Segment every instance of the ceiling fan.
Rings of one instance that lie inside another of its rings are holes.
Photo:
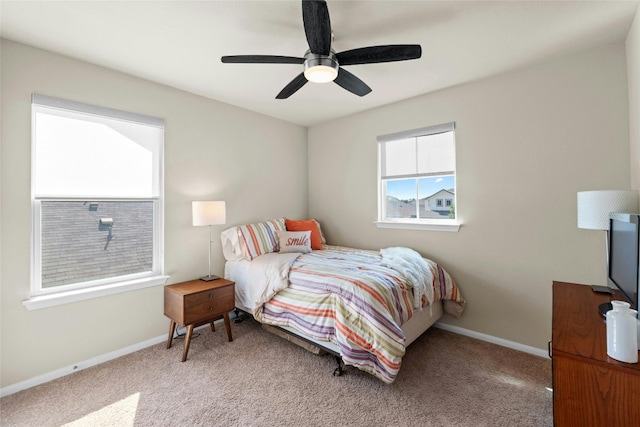
[[[283,64],[304,64],[304,72],[295,77],[275,98],[285,100],[301,88],[309,81],[320,83],[333,81],[346,90],[359,96],[363,96],[371,92],[371,88],[356,76],[345,70],[342,66],[401,61],[421,58],[421,45],[386,45],[365,47],[336,53],[331,49],[332,37],[332,32],[327,4],[325,0],[302,0],[302,14],[304,28],[309,48],[303,57],[280,56],[270,55],[244,55],[224,56],[220,59],[224,63],[260,63]]]

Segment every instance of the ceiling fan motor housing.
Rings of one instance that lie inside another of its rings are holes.
[[[329,55],[323,55],[315,54],[309,51],[305,52],[304,72],[305,78],[310,81],[318,83],[324,83],[334,81],[338,74],[339,65],[334,52],[330,52]]]

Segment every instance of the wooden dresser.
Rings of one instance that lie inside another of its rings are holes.
[[[555,426],[619,426],[623,427],[640,426],[640,364],[629,364],[617,361],[607,356],[606,324],[598,309],[599,304],[615,299],[608,294],[596,293],[589,286],[560,282],[553,282],[553,308],[551,349],[553,378],[553,402],[554,422]]]

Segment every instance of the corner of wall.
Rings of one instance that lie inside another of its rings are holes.
[[[627,65],[628,94],[629,106],[629,121],[630,155],[631,189],[640,190],[640,6],[638,6],[635,17],[625,41]]]

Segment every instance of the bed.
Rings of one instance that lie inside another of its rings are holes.
[[[225,278],[236,282],[236,308],[252,315],[257,321],[280,329],[337,356],[339,372],[342,364],[354,366],[375,376],[386,383],[393,383],[399,371],[406,347],[431,326],[446,312],[458,317],[462,314],[465,302],[450,275],[438,264],[421,256],[409,248],[394,247],[375,251],[327,245],[318,222],[314,220],[289,220],[281,218],[268,221],[229,228],[221,233],[225,265]]]

